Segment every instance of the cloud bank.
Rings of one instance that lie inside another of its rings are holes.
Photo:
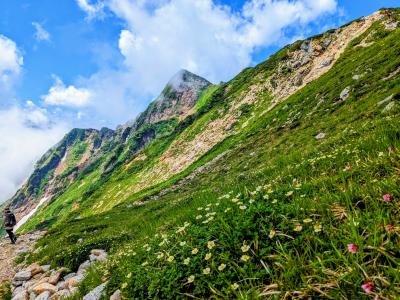
[[[14,41],[0,34],[0,105],[7,97],[11,97],[14,88],[20,76],[22,70],[23,62],[23,57],[21,54]]]
[[[119,35],[118,48],[123,64],[111,70],[105,67],[88,78],[80,79],[74,86],[78,89],[85,89],[91,93],[94,113],[102,115],[100,119],[112,120],[109,124],[115,125],[114,120],[133,117],[144,108],[143,103],[158,94],[172,75],[180,69],[186,69],[214,82],[229,80],[244,68],[254,63],[253,58],[256,51],[273,46],[280,46],[291,41],[294,36],[300,36],[312,24],[321,21],[323,17],[334,14],[337,10],[337,0],[248,0],[238,11],[234,11],[228,6],[215,4],[214,0],[111,0],[97,1],[77,0],[79,7],[87,14],[87,18],[92,20],[106,15],[112,15],[123,21],[123,28]]]
[[[28,101],[22,106],[18,105],[11,97],[14,93],[15,86],[21,80],[20,76],[23,71],[23,57],[15,42],[10,39],[0,35],[0,203],[4,202],[13,195],[26,178],[32,171],[34,164],[49,148],[60,140],[69,127],[63,122],[53,123],[51,114],[46,109],[36,106],[32,101]]]
[[[1,139],[0,148],[0,203],[10,198],[16,191],[27,177],[32,171],[35,163],[48,149],[59,141],[65,133],[67,129],[67,125],[62,123],[56,124],[51,124],[47,111],[35,106],[32,102],[28,102],[25,107],[14,106],[5,110],[0,110],[0,135]]]

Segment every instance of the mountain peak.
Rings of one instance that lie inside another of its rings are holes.
[[[199,98],[201,93],[211,84],[209,81],[184,69],[181,69],[170,79],[161,93],[149,106],[146,111],[141,114],[135,121],[134,126],[136,129],[145,124],[150,124],[180,116],[188,115]]]

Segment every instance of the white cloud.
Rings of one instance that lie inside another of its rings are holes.
[[[90,3],[84,0],[77,0],[78,5],[88,14],[88,18],[102,16],[106,10],[124,21],[124,27],[120,32],[118,48],[123,60],[121,64],[116,63],[113,68],[106,66],[88,78],[80,79],[79,86],[87,89],[91,96],[90,112],[85,111],[86,116],[95,115],[97,120],[107,120],[110,126],[134,116],[143,109],[148,99],[157,95],[173,74],[183,68],[198,74],[213,82],[229,80],[244,68],[252,64],[254,53],[259,50],[271,46],[279,46],[310,29],[311,24],[319,21],[324,22],[324,16],[337,12],[337,0],[248,0],[239,11],[234,11],[228,6],[216,5],[214,0],[104,0]]]
[[[99,1],[93,4],[91,4],[89,0],[76,0],[77,3],[80,8],[87,14],[87,18],[90,20],[96,18],[102,18],[104,15],[104,10],[105,4],[101,1]]]
[[[54,75],[55,82],[53,86],[49,90],[48,94],[42,96],[42,98],[46,104],[58,106],[77,107],[84,107],[90,104],[91,97],[91,93],[88,89],[82,88],[76,88],[75,86],[71,85],[67,87],[62,81],[61,79]]]
[[[50,122],[47,111],[36,106],[31,101],[23,108],[15,106],[4,110],[0,110],[0,135],[1,139],[0,148],[0,203],[11,197],[32,171],[35,163],[48,149],[59,141],[69,128],[63,123],[54,124]]]
[[[32,25],[33,25],[35,29],[35,33],[34,36],[37,41],[50,41],[50,33],[44,29],[43,25],[37,22],[33,22]]]
[[[118,46],[123,59],[123,67],[116,70],[103,70],[80,83],[90,90],[95,110],[105,119],[121,119],[129,112],[133,117],[143,106],[143,100],[157,95],[172,75],[183,68],[198,74],[213,82],[225,81],[230,79],[244,68],[253,63],[253,55],[256,50],[273,45],[279,45],[303,31],[308,25],[324,16],[336,12],[337,0],[248,0],[240,10],[235,12],[228,6],[216,5],[213,0],[110,0],[91,5],[86,1],[77,1],[81,8],[92,18],[98,12],[102,12],[106,8],[124,21],[125,27],[120,33]],[[291,32],[289,37],[284,33]]]
[[[14,41],[0,34],[0,99],[5,99],[3,98],[8,97],[18,79],[20,74],[22,70],[23,62],[23,57],[21,54]]]

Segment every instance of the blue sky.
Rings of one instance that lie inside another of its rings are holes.
[[[29,173],[35,161],[73,127],[86,127],[99,128],[105,126],[113,128],[132,119],[140,113],[179,69],[185,68],[214,82],[229,80],[244,68],[259,63],[283,46],[297,39],[304,38],[343,24],[361,16],[368,15],[383,7],[394,7],[399,4],[397,0],[226,0],[10,0],[0,2],[0,202],[10,196]]]
[[[20,102],[31,100],[39,105],[42,101],[41,96],[46,94],[54,81],[53,75],[59,76],[66,85],[74,84],[81,78],[87,78],[104,68],[119,69],[124,60],[118,48],[120,33],[126,26],[127,21],[108,10],[105,16],[88,20],[86,12],[82,10],[74,0],[45,0],[37,1],[15,0],[0,2],[0,34],[14,41],[23,55],[24,60],[22,76],[15,90],[15,98]],[[356,0],[346,1],[340,0],[338,4],[339,9],[334,13],[326,15],[315,23],[311,22],[303,31],[304,36],[315,34],[330,27],[344,23],[361,16],[370,14],[382,7],[392,7],[398,5],[398,1],[392,0],[381,1],[375,0]],[[252,60],[249,65],[262,61],[288,41],[279,41],[265,47],[259,46],[251,53]],[[141,95],[144,99],[135,99],[135,106],[132,111],[131,118],[144,108],[153,96],[157,94],[157,89]],[[88,120],[82,123],[75,120],[77,125],[86,125],[96,127],[103,125],[114,127],[119,121],[123,123],[128,115],[124,114],[121,118],[116,117],[99,125],[98,121]],[[216,4],[229,6],[236,12],[240,12],[245,2],[244,0],[217,0]],[[38,41],[35,37],[35,29],[32,22],[38,22],[50,35],[49,40]],[[211,80],[226,80],[230,78],[225,74],[221,74],[220,79],[216,73]],[[2,98],[2,104],[9,101]],[[183,66],[176,65],[176,70]],[[93,4],[95,0],[87,2]]]

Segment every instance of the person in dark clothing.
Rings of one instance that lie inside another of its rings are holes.
[[[6,207],[4,211],[4,226],[8,234],[12,244],[15,244],[17,240],[17,238],[13,232],[13,229],[16,224],[17,224],[15,216],[11,211],[9,207]]]

